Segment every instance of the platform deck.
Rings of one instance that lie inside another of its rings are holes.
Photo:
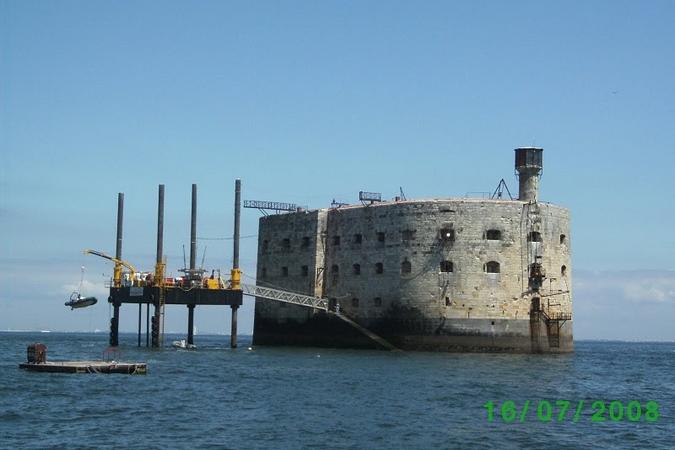
[[[147,363],[130,363],[110,361],[53,361],[55,362],[35,363],[21,363],[19,367],[26,370],[40,372],[63,373],[102,373],[104,374],[115,373],[137,375],[143,375],[147,373]]]

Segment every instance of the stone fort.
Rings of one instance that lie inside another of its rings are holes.
[[[543,158],[542,148],[527,147],[515,149],[515,167],[519,180],[518,198],[447,198],[375,202],[265,216],[260,218],[257,263],[257,284],[330,299],[332,307],[402,349],[442,351],[567,352],[573,350],[572,326],[571,257],[570,217],[568,209],[538,200]],[[373,342],[352,328],[322,311],[257,298],[255,307],[254,344],[360,347],[373,347]]]

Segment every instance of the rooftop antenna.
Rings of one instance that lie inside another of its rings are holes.
[[[401,200],[406,201],[407,199],[401,186],[400,189],[400,196]]]
[[[508,195],[510,200],[513,200],[513,198],[504,179],[502,178],[499,183],[496,189],[490,198],[493,199],[502,199],[505,190]]]

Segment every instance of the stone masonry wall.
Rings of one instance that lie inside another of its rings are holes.
[[[435,323],[466,324],[468,319],[520,320],[529,319],[532,296],[541,297],[541,303],[548,312],[571,312],[571,272],[569,214],[566,209],[546,203],[528,203],[517,201],[465,199],[396,202],[269,216],[260,219],[257,280],[259,284],[335,299],[348,315],[367,324],[390,319],[401,321],[413,317]],[[308,320],[313,314],[311,309],[256,300],[256,317],[279,322]],[[547,277],[538,294],[531,292],[528,283],[528,267],[535,261],[541,261]],[[419,335],[430,331],[421,329]]]

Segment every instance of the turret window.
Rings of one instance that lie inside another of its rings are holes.
[[[403,274],[407,274],[411,273],[411,265],[410,261],[406,260],[401,263],[401,273]]]
[[[567,243],[567,238],[565,234],[560,234],[560,245],[566,245]]]
[[[383,272],[383,263],[379,262],[375,264],[375,273],[378,274],[382,274]]]
[[[455,239],[455,232],[452,228],[446,227],[439,230],[439,238],[444,242],[453,242]]]
[[[567,269],[566,265],[562,265],[561,268],[561,276],[565,277],[567,274]]]
[[[494,261],[490,261],[485,264],[484,269],[487,273],[500,273],[500,266],[499,262]]]
[[[501,240],[502,238],[501,231],[496,229],[490,229],[486,231],[486,235],[485,235],[487,240]]]
[[[443,272],[453,272],[453,262],[445,260],[440,262],[440,271]]]
[[[357,298],[352,298],[352,307],[357,308],[359,307],[359,299]]]
[[[527,238],[528,242],[542,242],[542,237],[540,233],[536,231],[529,232]]]

